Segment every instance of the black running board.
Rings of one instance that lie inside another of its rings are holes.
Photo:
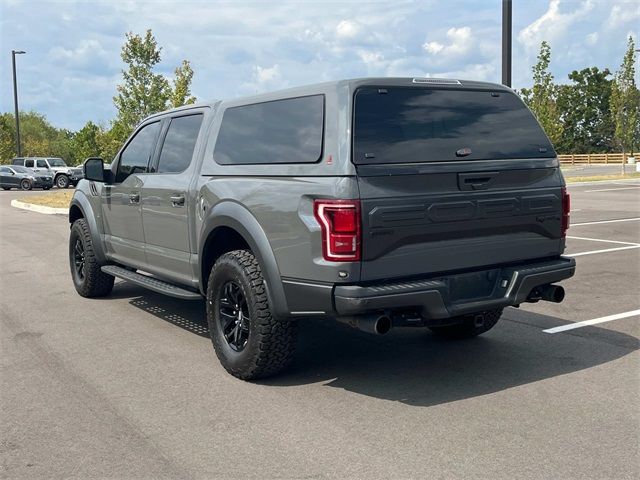
[[[158,293],[164,294],[173,297],[186,300],[199,300],[203,298],[199,293],[182,288],[175,285],[158,279],[153,277],[137,273],[127,269],[113,265],[101,266],[101,271],[113,276],[138,285]]]

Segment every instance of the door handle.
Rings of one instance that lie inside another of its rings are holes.
[[[140,194],[138,193],[131,193],[129,196],[129,203],[131,204],[135,204],[139,203],[140,199]]]
[[[458,173],[458,186],[461,191],[479,190],[484,190],[488,189],[499,174],[499,172],[479,172],[475,173]]]
[[[170,198],[172,205],[172,206],[176,207],[183,206],[185,202],[185,196],[182,194],[178,195],[172,195]]]

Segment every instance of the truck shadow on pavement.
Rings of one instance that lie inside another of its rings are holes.
[[[355,393],[416,406],[432,406],[484,395],[594,367],[623,357],[640,348],[640,341],[632,336],[604,328],[590,327],[554,335],[543,333],[543,329],[564,324],[562,319],[508,308],[493,331],[475,339],[452,341],[442,339],[429,333],[427,329],[395,329],[385,336],[375,336],[357,331],[331,320],[306,319],[300,321],[295,359],[291,367],[278,376],[255,382],[274,387],[286,387],[325,382],[325,386],[343,389]],[[130,304],[163,320],[208,339],[204,302],[176,300],[136,288],[122,285],[114,294],[123,298],[131,298]]]

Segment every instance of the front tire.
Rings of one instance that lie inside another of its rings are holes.
[[[20,186],[22,190],[31,190],[33,187],[31,181],[27,179],[23,179],[20,183]]]
[[[456,318],[461,322],[450,325],[442,326],[432,326],[428,328],[435,334],[444,337],[453,339],[472,338],[484,333],[488,331],[496,325],[502,313],[503,309],[494,309],[474,314],[466,315]],[[479,316],[483,319],[480,321]]]
[[[96,258],[93,247],[91,235],[87,221],[83,218],[75,221],[71,228],[69,244],[69,258],[71,273],[75,289],[82,296],[87,298],[102,297],[107,295],[112,291],[114,283],[114,277],[101,271],[101,265]]]
[[[64,189],[68,188],[70,183],[69,179],[66,175],[62,174],[57,176],[55,180],[56,186],[60,189]]]
[[[269,305],[260,265],[253,254],[246,250],[235,250],[222,255],[216,262],[210,273],[207,289],[207,317],[211,338],[217,357],[225,369],[232,375],[243,380],[251,380],[276,374],[282,370],[291,362],[294,352],[297,324],[287,319],[277,319],[272,315]]]
[[[3,190],[7,191],[11,190],[11,187],[2,187]]]

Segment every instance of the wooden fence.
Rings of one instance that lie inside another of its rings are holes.
[[[572,165],[579,164],[619,164],[623,162],[623,153],[604,153],[602,154],[576,154],[558,155],[561,164],[568,164]],[[627,158],[635,155],[631,153],[624,153],[624,162],[626,163]]]

